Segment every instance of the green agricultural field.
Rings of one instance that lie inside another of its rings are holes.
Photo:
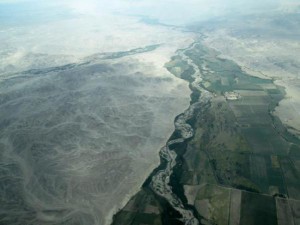
[[[186,161],[188,171],[183,174],[187,175],[181,180],[185,184],[202,185],[206,183],[208,186],[218,184],[224,187],[246,190],[242,194],[241,212],[239,216],[235,215],[230,221],[240,220],[240,224],[277,224],[276,207],[273,196],[289,197],[299,199],[300,171],[297,171],[289,156],[299,157],[299,140],[289,134],[277,118],[271,114],[273,109],[284,96],[284,92],[281,87],[274,85],[271,80],[266,80],[250,76],[244,72],[232,61],[218,58],[218,53],[199,44],[186,53],[200,69],[203,77],[202,87],[215,94],[208,104],[202,106],[195,123],[195,136],[189,143],[184,157]],[[211,194],[207,192],[201,192],[201,198],[206,200],[201,201],[203,208],[199,202],[194,206],[198,209],[200,215],[207,216],[207,219],[213,219],[212,215],[207,212],[209,204],[210,210],[218,209],[218,215],[227,214],[222,209],[211,205]],[[239,98],[235,100],[226,100],[224,92],[234,92],[238,94]],[[263,193],[264,195],[253,193]],[[224,224],[218,222],[215,224]]]

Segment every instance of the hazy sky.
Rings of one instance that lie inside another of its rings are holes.
[[[83,13],[92,13],[97,14],[110,11],[123,13],[124,14],[136,14],[149,16],[159,20],[164,23],[177,24],[181,24],[208,19],[212,17],[230,14],[246,13],[261,10],[269,10],[277,7],[281,1],[279,0],[264,0],[260,1],[246,0],[184,0],[186,1],[178,0],[109,0],[111,1],[103,0],[92,0],[82,1],[71,0],[63,2],[69,7]]]
[[[299,0],[263,0],[259,1],[247,0],[178,0],[109,0],[86,0],[82,1],[76,0],[51,0],[42,1],[32,0],[0,0],[0,10],[3,9],[3,5],[12,4],[15,10],[19,7],[28,7],[33,6],[34,8],[53,7],[59,7],[66,10],[65,12],[74,12],[82,14],[99,15],[112,12],[117,13],[135,15],[143,15],[152,17],[161,21],[161,22],[175,24],[181,24],[208,19],[212,17],[219,16],[240,14],[258,11],[272,10],[282,5],[292,2],[300,2]]]

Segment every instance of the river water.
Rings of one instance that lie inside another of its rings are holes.
[[[200,71],[198,67],[185,53],[187,51],[193,48],[197,43],[195,43],[186,49],[178,51],[178,55],[188,64],[193,68],[195,72],[190,76],[193,78],[193,82],[191,84],[193,91],[200,92],[201,96],[197,102],[191,104],[187,110],[186,110],[176,118],[174,123],[175,127],[175,131],[180,135],[175,139],[169,140],[163,148],[161,148],[160,153],[161,161],[165,163],[166,161],[166,166],[162,169],[156,172],[152,177],[150,185],[151,189],[158,195],[162,197],[167,200],[172,207],[181,214],[182,218],[181,219],[184,224],[189,225],[198,225],[199,223],[192,210],[185,207],[180,197],[175,194],[172,187],[170,183],[170,178],[177,163],[176,161],[177,155],[175,151],[170,149],[170,145],[175,144],[179,144],[193,137],[194,131],[192,127],[188,122],[195,114],[201,103],[207,102],[211,98],[212,94],[202,88],[199,84],[202,80]]]

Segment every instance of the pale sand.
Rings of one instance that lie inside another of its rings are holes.
[[[169,62],[171,57],[176,54],[176,50],[182,48],[186,47],[194,41],[192,38],[184,38],[182,39],[176,39],[175,43],[170,42],[166,44],[154,51],[137,55],[132,57],[142,62],[151,65],[151,67],[145,68],[145,71],[149,70],[154,77],[165,77],[173,80],[174,85],[166,87],[164,87],[167,92],[171,93],[172,97],[177,98],[177,100],[173,108],[167,112],[162,112],[161,109],[158,109],[160,116],[156,118],[156,125],[153,129],[155,133],[158,132],[158,134],[152,134],[155,136],[161,136],[161,141],[154,143],[149,143],[149,150],[151,153],[148,158],[149,165],[138,168],[141,174],[135,178],[133,185],[125,187],[127,192],[121,201],[116,204],[114,208],[107,213],[105,220],[107,225],[111,223],[113,215],[126,205],[129,200],[140,190],[141,186],[150,174],[159,164],[159,151],[165,144],[174,130],[174,126],[173,122],[176,116],[189,107],[189,96],[191,92],[188,86],[188,82],[185,81],[176,77],[167,71],[164,67],[165,63]],[[157,93],[153,93],[154,96]],[[164,122],[162,127],[162,121]]]
[[[150,26],[140,22],[138,18],[117,15],[105,14],[96,15],[82,16],[59,21],[54,21],[49,23],[30,26],[8,28],[0,27],[0,46],[2,53],[0,59],[0,73],[17,72],[34,68],[42,68],[63,65],[69,63],[79,62],[83,58],[97,53],[127,51],[133,49],[155,44],[170,44],[174,46],[174,43],[186,43],[182,40],[190,38],[193,34],[188,34],[169,27],[155,26]]]
[[[278,107],[276,107],[274,114],[280,118],[282,122],[286,125],[290,132],[292,132],[292,133],[300,136],[300,89],[299,91],[300,84],[300,80],[296,79],[298,80],[279,80],[275,81],[275,83],[281,86],[285,87],[286,94],[285,98],[281,101],[280,102]]]

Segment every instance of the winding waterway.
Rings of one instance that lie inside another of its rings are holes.
[[[187,225],[198,225],[199,223],[192,210],[186,208],[179,197],[172,191],[172,187],[170,183],[170,178],[176,165],[176,161],[177,155],[175,151],[170,149],[170,145],[182,143],[186,140],[193,137],[194,131],[192,127],[188,122],[194,115],[196,110],[200,105],[201,102],[204,102],[209,100],[211,96],[211,93],[203,89],[199,84],[202,80],[200,71],[197,65],[195,65],[191,59],[184,53],[192,48],[198,43],[195,43],[188,48],[180,51],[179,50],[178,54],[189,66],[193,67],[195,72],[191,76],[194,80],[191,84],[193,91],[197,91],[201,92],[201,96],[197,102],[191,104],[189,108],[175,119],[175,129],[179,135],[179,137],[175,139],[168,141],[166,145],[160,151],[160,157],[165,160],[166,164],[165,168],[160,170],[153,175],[150,186],[153,191],[160,196],[166,199],[173,208],[181,214],[182,218],[181,220]]]

